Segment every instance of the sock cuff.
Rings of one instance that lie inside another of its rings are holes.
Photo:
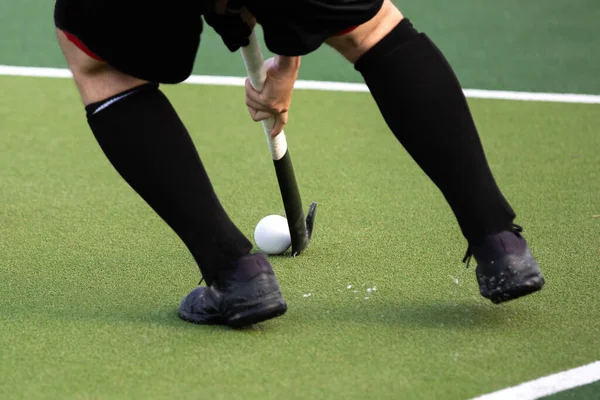
[[[149,90],[153,91],[159,88],[159,83],[146,83],[116,94],[106,99],[90,104],[85,107],[87,118],[99,112],[113,104],[127,97],[136,93],[145,92]]]
[[[397,49],[397,47],[412,40],[420,35],[420,34],[414,27],[412,23],[408,18],[404,18],[384,37],[377,43],[363,54],[356,62],[354,66],[355,70],[362,72],[377,60],[382,58]]]

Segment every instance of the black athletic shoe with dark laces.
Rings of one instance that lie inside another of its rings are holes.
[[[282,296],[278,282],[271,265],[263,254],[257,253],[241,258],[232,269],[224,272],[209,286],[202,286],[195,289],[184,298],[180,304],[178,311],[180,318],[186,321],[199,324],[218,324],[239,328],[261,322],[284,314],[287,309],[287,305]]]
[[[476,246],[470,245],[463,260],[468,266],[472,255],[477,262],[476,275],[480,288],[481,295],[496,304],[518,298],[540,290],[545,282],[538,265],[531,253],[526,241],[521,235],[523,229],[516,224],[513,231],[506,231],[485,237],[482,243]]]

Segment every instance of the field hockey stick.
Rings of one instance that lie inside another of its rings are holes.
[[[287,144],[286,137],[283,131],[273,138],[269,134],[275,122],[274,117],[262,121],[263,128],[274,164],[276,174],[291,236],[292,256],[296,256],[302,253],[310,242],[312,236],[317,204],[316,202],[311,203],[305,218],[300,194]],[[262,91],[266,78],[266,71],[259,43],[254,30],[249,38],[249,45],[241,48],[241,52],[248,75],[253,88],[259,92]]]

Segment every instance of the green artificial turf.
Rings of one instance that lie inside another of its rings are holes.
[[[200,279],[192,259],[176,236],[122,180],[106,160],[91,135],[73,83],[68,80],[0,77],[0,221],[0,399],[187,399],[311,399],[318,398],[351,399],[465,399],[600,359],[599,259],[600,215],[599,106],[481,100],[470,101],[491,164],[501,187],[515,208],[548,282],[542,293],[496,307],[479,296],[473,269],[460,264],[466,245],[442,196],[390,134],[369,94],[296,91],[286,133],[304,202],[318,201],[319,209],[314,240],[302,257],[272,257],[290,310],[285,316],[244,331],[192,325],[177,319],[177,303]],[[164,87],[189,129],[224,205],[241,229],[251,237],[255,225],[264,215],[284,212],[261,126],[252,122],[245,111],[243,88],[187,86]]]

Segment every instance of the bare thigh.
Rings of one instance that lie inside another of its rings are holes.
[[[83,51],[67,38],[64,32],[59,29],[56,30],[59,45],[68,63],[81,97],[83,104],[87,105],[104,100],[125,91],[145,83],[145,81],[120,72],[113,68],[105,62],[97,60],[91,57]]]
[[[338,36],[331,37],[325,42],[335,49],[349,61],[354,64],[362,55],[380,41],[384,37],[404,18],[402,14],[394,4],[389,0],[385,0],[382,7],[374,18],[359,26],[351,32]]]

